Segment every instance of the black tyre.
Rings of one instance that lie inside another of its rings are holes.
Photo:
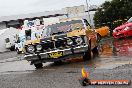
[[[54,64],[57,65],[61,65],[62,63],[62,61],[60,60],[58,61],[54,61]]]
[[[18,50],[20,49],[16,49],[17,54],[21,54],[21,51]]]
[[[36,63],[38,64],[34,64],[34,65],[36,68],[37,69],[43,68],[43,64],[41,63]]]
[[[98,47],[97,45],[92,51],[93,53],[93,57],[98,57],[99,56],[99,52]]]
[[[89,42],[88,49],[84,54],[83,59],[86,60],[90,60],[91,58],[91,39]]]
[[[15,46],[11,46],[10,50],[13,51],[15,51]]]
[[[100,42],[101,38],[101,35],[99,34],[97,34],[97,42]]]

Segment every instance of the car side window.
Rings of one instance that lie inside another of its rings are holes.
[[[43,32],[42,36],[44,37],[52,35],[51,34],[51,29],[52,28],[48,27],[44,29],[43,30],[42,34]]]
[[[46,32],[47,36],[49,36],[51,35],[51,28],[48,28],[47,33]]]
[[[43,37],[48,36],[46,34],[47,28],[44,28],[42,34]]]

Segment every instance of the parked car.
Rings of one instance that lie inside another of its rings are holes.
[[[97,34],[94,30],[90,29],[88,29],[90,26],[87,20],[85,19],[81,19],[83,20],[73,20],[50,25],[44,28],[43,34],[43,38],[41,39],[36,40],[32,41],[27,41],[26,45],[25,46],[25,54],[24,58],[28,61],[32,61],[31,62],[32,65],[33,63],[36,68],[40,68],[43,66],[42,63],[47,62],[60,62],[69,58],[80,57],[78,56],[83,56],[84,60],[87,60],[91,58],[91,52],[92,50],[94,54],[97,50]]]
[[[132,16],[127,22],[117,27],[113,30],[113,37],[116,38],[122,38],[132,36]]]

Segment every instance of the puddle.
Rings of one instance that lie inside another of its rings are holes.
[[[120,57],[121,56],[132,57],[132,39],[128,38],[130,39],[116,40],[108,40],[100,42],[99,51],[101,57],[111,57],[116,56]]]
[[[95,62],[97,69],[112,69],[119,66],[127,64],[132,64],[132,39],[128,38],[130,39],[116,40],[107,40],[100,42],[99,50],[100,58],[97,59],[99,60],[95,60]]]

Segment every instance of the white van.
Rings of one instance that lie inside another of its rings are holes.
[[[12,51],[16,50],[15,49],[15,43],[16,39],[14,34],[14,36],[12,35],[13,36],[9,36],[5,38],[5,45],[6,49],[10,49]]]

